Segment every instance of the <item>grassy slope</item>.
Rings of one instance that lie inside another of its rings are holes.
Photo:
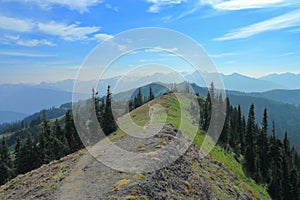
[[[39,182],[36,184],[31,184],[30,179],[34,180],[32,174],[46,174],[50,173],[42,171],[53,165],[54,168],[61,169],[61,164],[64,163],[64,166],[73,166],[77,158],[79,158],[83,151],[79,151],[79,153],[76,153],[63,158],[59,161],[51,162],[55,164],[46,165],[25,175],[20,175],[5,185],[0,187],[0,198],[4,196],[7,197],[15,192],[15,188],[24,183],[26,187],[27,192],[24,191],[23,187],[17,190],[20,194],[25,192],[25,195],[33,193],[37,195],[41,195],[46,191],[50,192],[55,189],[56,185],[69,174],[69,170],[63,173],[63,177],[60,176],[62,170],[52,170],[55,175],[51,174],[49,180],[45,182]],[[237,184],[238,188],[234,187],[235,190],[242,191],[249,190],[255,199],[271,199],[263,186],[258,185],[243,172],[242,167],[233,157],[235,156],[224,152],[222,148],[217,146],[211,151],[210,155],[215,159],[221,163],[238,178]],[[180,130],[188,137],[191,137],[191,132],[195,130],[196,126],[192,124],[187,109],[190,105],[189,98],[184,97],[182,102],[183,108],[182,114],[179,104],[174,95],[166,95],[149,103],[152,105],[155,104],[159,104],[166,108],[168,114],[166,122],[178,127],[180,126],[180,122],[185,125],[185,128]],[[148,112],[150,107],[146,106],[143,106],[131,112],[131,116],[137,124],[142,125],[146,124],[150,118]],[[125,133],[119,129],[114,133],[109,136],[111,140],[117,140],[123,137],[127,137]],[[200,147],[204,140],[205,136],[202,132],[198,132],[193,142]],[[215,174],[206,173],[214,170],[211,165],[203,165],[209,168],[206,169],[201,169],[204,175],[212,176]],[[223,191],[219,191],[218,198],[223,199],[221,195]],[[165,121],[159,115],[158,120]],[[222,181],[224,182],[227,177],[223,177]],[[208,177],[209,180],[217,177]],[[183,116],[181,121],[179,116]],[[60,177],[59,180],[54,177]],[[30,181],[26,185],[26,181]],[[213,185],[211,185],[213,191]],[[70,161],[71,163],[66,163]]]
[[[234,153],[228,153],[223,150],[220,146],[215,146],[210,154],[213,158],[220,162],[238,178],[240,182],[240,187],[246,188],[250,191],[254,198],[259,199],[271,199],[266,190],[263,186],[257,184],[250,178],[246,175],[242,168],[242,165],[236,161],[234,157]],[[181,106],[184,108],[180,110],[180,105],[175,96],[176,95],[165,95],[160,98],[153,101],[151,105],[155,104],[159,104],[168,110],[168,114],[166,122],[172,124],[179,129],[180,123],[184,125],[182,131],[188,138],[192,138],[191,132],[195,131],[196,125],[191,124],[191,118],[189,114],[188,109],[190,102],[189,98],[182,96]],[[149,108],[148,106],[143,106],[132,111],[131,115],[134,121],[139,125],[143,125],[150,119],[148,114]],[[193,138],[194,143],[200,148],[205,138],[204,132],[198,131],[195,138]],[[119,130],[115,133],[110,136],[112,140],[120,138],[126,135],[121,131]]]

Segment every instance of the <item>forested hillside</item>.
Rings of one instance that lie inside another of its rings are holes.
[[[211,153],[213,157],[221,162],[247,185],[253,189],[260,190],[256,184],[265,186],[270,195],[274,199],[279,199],[298,200],[300,190],[299,179],[300,159],[296,150],[291,143],[288,137],[290,133],[286,132],[283,139],[279,138],[277,132],[277,122],[270,119],[269,114],[271,109],[264,108],[261,121],[257,118],[257,114],[255,110],[256,105],[252,103],[249,107],[246,115],[243,114],[243,108],[239,105],[235,107],[231,103],[230,96],[225,99],[219,96],[212,83],[210,90],[205,99],[198,95],[198,102],[200,106],[200,114],[199,127],[199,132],[194,141],[199,146],[203,140],[203,135],[208,128],[210,122],[212,106],[226,103],[227,107],[225,124],[217,146]],[[39,120],[32,120],[35,124],[31,126],[21,122],[15,127],[15,131],[11,136],[7,133],[2,135],[1,150],[1,174],[0,179],[2,184],[21,173],[25,173],[64,156],[77,151],[83,147],[82,143],[77,133],[74,125],[72,113],[69,109],[63,117],[49,121],[44,110],[43,117]],[[164,103],[166,107],[172,109],[167,112],[172,116],[168,118],[169,122],[176,126],[180,113],[177,113],[178,109],[173,108],[177,103],[173,100],[172,93],[177,93],[181,90],[182,95],[191,95],[191,88],[182,86],[178,87],[173,85],[170,90],[164,89],[165,94],[157,93],[154,83],[146,88],[139,88],[133,93],[135,94],[129,102],[129,109],[135,113],[134,118],[141,122],[148,121],[141,118],[147,111],[140,113],[135,110],[148,108],[144,104],[152,101],[162,95],[161,99],[168,99]],[[98,122],[90,121],[86,128],[92,132],[93,123],[100,123],[104,131],[107,136],[116,131],[117,127],[112,115],[111,104],[112,99],[109,86],[105,98],[97,98],[94,90],[92,96],[92,98],[86,101],[96,106],[93,107],[81,107],[87,109],[95,108]],[[87,134],[85,140],[94,142],[89,145],[95,144],[102,138],[93,138],[94,134]],[[244,180],[246,176],[251,177],[256,183],[253,187],[252,182]],[[243,170],[239,171],[234,166],[243,166]],[[187,109],[193,110],[194,105],[190,104]],[[69,108],[69,104],[61,107]],[[258,194],[253,197],[260,199]],[[36,134],[30,134],[31,131]],[[118,132],[113,135],[119,134]]]

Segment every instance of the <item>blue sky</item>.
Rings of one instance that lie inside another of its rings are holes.
[[[258,0],[254,1],[244,0],[126,0],[122,1],[110,0],[1,0],[0,5],[0,83],[37,83],[43,81],[53,81],[74,78],[79,67],[91,50],[97,46],[103,40],[111,38],[116,34],[133,28],[152,27],[160,27],[175,30],[187,35],[202,45],[215,64],[218,70],[222,73],[228,74],[236,72],[249,76],[258,77],[272,73],[282,73],[287,72],[300,73],[300,2],[295,0]],[[139,59],[141,64],[145,64],[146,59]],[[186,71],[183,67],[180,71]]]

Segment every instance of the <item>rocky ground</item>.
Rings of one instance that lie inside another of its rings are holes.
[[[24,175],[19,176],[0,188],[0,199],[73,199],[121,199],[134,200],[143,199],[143,200],[184,199],[252,199],[252,193],[244,186],[239,182],[237,178],[220,163],[208,156],[202,159],[199,158],[199,148],[192,143],[187,150],[181,157],[177,152],[179,150],[186,149],[190,143],[182,136],[181,132],[171,125],[166,125],[161,131],[150,138],[146,139],[138,139],[133,137],[125,136],[112,143],[121,149],[134,153],[132,158],[122,154],[123,151],[113,153],[108,145],[113,145],[108,143],[103,143],[89,150],[98,158],[96,159],[85,150],[80,151],[76,153],[51,163]],[[178,158],[175,162],[171,163],[174,157]],[[163,167],[157,171],[153,169]],[[100,162],[97,159],[104,161]]]

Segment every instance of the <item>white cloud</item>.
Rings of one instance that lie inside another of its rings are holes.
[[[112,10],[116,12],[119,12],[119,7],[115,6],[110,5],[112,4],[106,3],[105,6],[105,8]]]
[[[14,18],[12,18],[4,16],[0,16],[0,29],[8,30],[12,31],[21,32],[27,32],[31,31],[34,26],[34,24],[32,22],[25,20]]]
[[[230,40],[243,38],[247,38],[252,36],[258,34],[265,32],[278,30],[285,29],[291,27],[295,27],[300,26],[300,9],[298,9],[283,15],[276,17],[257,23],[244,27],[234,30],[231,32],[221,37],[213,39],[221,41],[225,40]]]
[[[21,36],[6,35],[3,43],[8,44],[13,43],[22,46],[30,47],[41,46],[55,46],[55,44],[50,41],[44,39],[40,40],[36,39],[24,40],[19,37]]]
[[[146,49],[145,52],[174,52],[178,51],[178,48],[174,47],[175,48],[163,48],[159,46],[157,46],[153,48]]]
[[[110,39],[114,38],[113,37],[113,36],[108,34],[104,34],[98,33],[100,34],[95,34],[93,38],[94,39],[98,41],[102,41]]]
[[[52,21],[48,23],[38,23],[38,30],[49,35],[59,36],[60,37],[65,40],[72,41],[88,39],[90,34],[97,33],[100,29],[100,27],[95,26],[87,27],[83,27],[77,26],[80,24],[74,24],[68,25],[61,23],[59,23]]]
[[[213,54],[209,55],[209,57],[214,58],[221,58],[225,57],[238,55],[235,53],[221,53],[219,54]]]
[[[162,9],[160,8],[166,7],[164,6],[169,6],[173,5],[180,4],[183,2],[186,2],[186,0],[147,0],[145,1],[153,4],[149,7],[148,12],[157,13]]]
[[[0,29],[9,31],[7,35],[2,36],[1,43],[4,44],[16,44],[22,46],[32,47],[37,46],[55,46],[55,44],[48,40],[44,39],[29,39],[25,40],[20,37],[20,35],[11,35],[10,33],[11,31],[21,33],[25,32],[27,33],[31,33],[39,31],[45,34],[59,37],[64,40],[68,41],[89,40],[93,40],[102,41],[108,39],[113,38],[113,36],[108,34],[98,33],[101,27],[95,26],[82,26],[78,23],[72,24],[68,24],[52,21],[44,23],[35,22],[30,20],[0,16]]]
[[[203,5],[208,5],[212,7],[217,10],[240,10],[247,9],[262,8],[280,6],[285,6],[292,5],[298,3],[296,0],[200,0],[200,3]]]
[[[33,3],[38,5],[44,8],[50,8],[54,5],[64,6],[65,7],[69,8],[71,10],[75,10],[81,13],[88,12],[88,8],[99,4],[103,2],[103,0],[5,0],[3,1],[12,2],[29,3]]]
[[[23,52],[7,51],[0,51],[0,55],[9,56],[24,57],[53,57],[57,55],[44,54],[32,53]]]

